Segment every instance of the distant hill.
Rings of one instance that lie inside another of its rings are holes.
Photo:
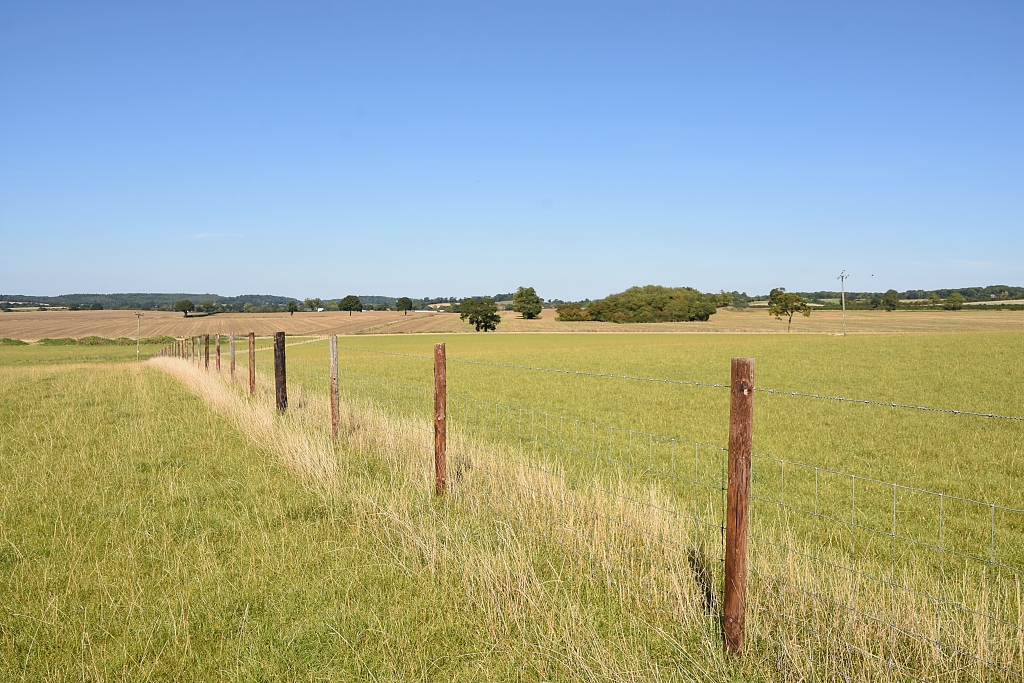
[[[105,309],[114,309],[171,310],[177,301],[188,299],[198,305],[204,302],[211,302],[227,310],[241,310],[246,304],[258,308],[286,306],[293,298],[273,295],[245,295],[233,297],[226,297],[209,293],[115,293],[111,294],[70,294],[51,297],[28,295],[0,294],[0,305],[15,307],[22,306],[77,306],[85,308],[98,304]]]
[[[934,293],[941,299],[945,299],[955,292],[959,293],[969,302],[1011,300],[1024,298],[1024,287],[1017,287],[1005,285],[992,285],[984,287],[972,287],[929,290],[909,290],[898,293],[901,300],[926,300]],[[796,292],[807,300],[818,300],[839,299],[842,294],[838,291],[820,291],[816,292]],[[860,292],[846,291],[846,300],[881,298],[884,292]]]

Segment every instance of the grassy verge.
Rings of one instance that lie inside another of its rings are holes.
[[[136,358],[136,348],[134,344],[128,345],[70,345],[42,346],[34,344],[0,347],[0,368],[9,367],[23,367],[43,365],[87,363],[119,363],[134,362]],[[146,360],[161,350],[164,344],[141,345],[140,350],[141,360]]]
[[[0,406],[0,533],[0,678],[7,680],[127,679],[230,680],[444,679],[459,680],[683,680],[730,677],[705,629],[686,628],[685,588],[656,601],[596,570],[584,543],[575,554],[539,531],[530,515],[456,496],[434,500],[417,449],[393,429],[391,446],[376,439],[370,416],[350,427],[342,452],[304,424],[301,393],[295,396],[293,415],[282,419],[228,389],[181,372],[182,363],[162,361],[179,367],[178,377],[203,398],[151,367],[9,369],[0,374],[3,395],[19,397]]]

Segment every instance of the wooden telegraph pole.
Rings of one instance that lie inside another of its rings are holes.
[[[725,577],[723,611],[723,632],[725,648],[728,653],[738,655],[742,653],[745,627],[745,603],[747,568],[747,548],[751,471],[754,376],[754,358],[732,358],[727,500],[725,534]]]
[[[205,370],[208,371],[209,370],[210,350],[210,337],[208,334],[204,336],[204,352]]]
[[[221,335],[217,334],[215,339],[216,355],[216,370],[219,374],[221,371]]]
[[[434,440],[435,462],[435,490],[438,495],[445,493],[446,489],[446,356],[444,343],[437,343],[434,348]]]

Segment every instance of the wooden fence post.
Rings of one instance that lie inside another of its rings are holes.
[[[747,548],[751,475],[754,375],[754,358],[733,358],[731,372],[731,394],[729,438],[727,500],[725,530],[725,571],[723,613],[723,631],[725,648],[728,653],[738,655],[742,653],[745,631],[745,605],[747,570]]]
[[[221,334],[216,334],[215,346],[216,348],[216,370],[219,374],[221,371]]]
[[[446,356],[444,343],[437,343],[434,347],[434,440],[435,462],[435,490],[438,495],[445,493],[446,489]]]
[[[256,383],[255,378],[255,337],[254,332],[249,332],[248,337],[249,365],[249,387],[250,395],[255,394],[255,387]]]
[[[207,372],[209,369],[210,343],[210,335],[204,335],[204,352],[205,368]]]
[[[338,369],[338,353],[337,336],[333,334],[330,338],[330,390],[331,412],[331,420],[332,436],[337,438],[340,419]]]
[[[235,377],[235,370],[236,366],[235,357],[235,341],[234,334],[230,332],[229,337],[230,372],[230,378],[233,384]]]
[[[285,364],[285,332],[276,332],[274,342],[275,380],[277,410],[282,413],[286,410],[287,406],[286,373]]]

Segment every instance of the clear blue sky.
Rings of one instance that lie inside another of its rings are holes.
[[[1024,283],[1024,2],[999,3],[658,3],[632,2],[100,3],[3,2],[0,6],[0,292],[35,294],[135,291],[177,291],[337,297],[348,293],[429,296],[497,293],[532,284],[545,298],[599,297],[635,284],[689,285],[705,290],[830,289],[845,267],[854,291]]]

